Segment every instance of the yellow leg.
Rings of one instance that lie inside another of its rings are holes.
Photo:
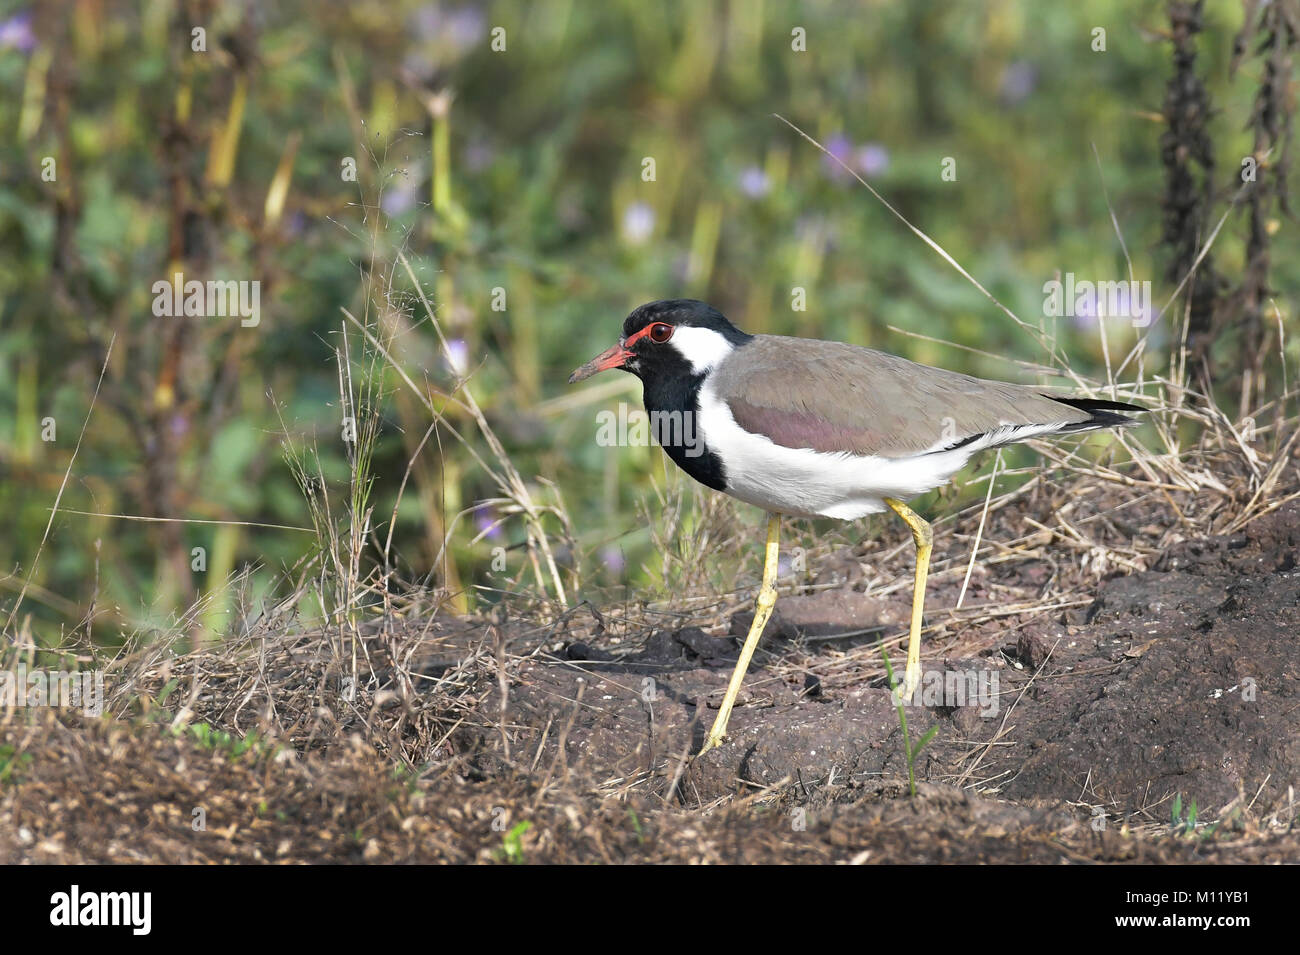
[[[762,583],[756,599],[753,621],[717,716],[699,755],[720,745],[725,740],[728,720],[759,639],[771,614],[777,595],[776,584],[778,565],[780,514],[769,514],[767,531],[765,559]]]
[[[920,680],[920,664],[919,657],[920,635],[924,605],[924,597],[933,540],[933,533],[930,525],[901,501],[885,497],[884,502],[908,524],[912,532],[917,553],[913,603],[905,678],[900,693],[902,700],[910,700]]]

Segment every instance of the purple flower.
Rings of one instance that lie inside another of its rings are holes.
[[[32,16],[30,11],[20,11],[8,19],[0,22],[0,49],[11,48],[19,50],[25,53],[31,51],[36,46],[36,38],[32,30]]]
[[[838,133],[831,136],[826,143],[827,155],[823,157],[823,163],[828,173],[832,179],[842,181],[849,178],[849,172],[839,163],[851,164],[853,145],[850,139],[842,133]]]
[[[453,339],[448,341],[445,350],[445,356],[448,364],[455,374],[464,375],[468,366],[468,344],[462,339]]]
[[[497,151],[490,142],[483,139],[473,139],[466,147],[464,151],[464,160],[466,169],[471,172],[477,173],[490,166],[496,159]]]
[[[415,33],[419,39],[458,52],[463,51],[486,38],[486,17],[480,9],[470,6],[447,9],[440,3],[428,3],[415,11],[412,17],[412,25]]]
[[[478,7],[461,7],[448,14],[443,27],[443,33],[453,45],[461,49],[468,48],[483,39],[486,33],[486,19],[484,13]]]
[[[621,225],[621,233],[623,237],[629,244],[636,245],[642,244],[652,235],[655,225],[655,212],[651,206],[643,202],[635,202],[628,206],[624,212]]]
[[[1076,292],[1074,303],[1066,303],[1068,308],[1072,306],[1072,317],[1076,327],[1087,328],[1095,327],[1099,322],[1099,318],[1095,292],[1085,292]]]
[[[485,535],[487,539],[494,540],[500,538],[502,533],[499,520],[492,506],[485,504],[475,508],[474,517],[476,527],[479,533]]]
[[[384,190],[380,203],[382,211],[390,217],[399,217],[417,204],[418,188],[414,177],[403,170],[397,175],[397,181]]]
[[[743,170],[739,178],[740,189],[751,198],[760,198],[766,195],[770,188],[770,184],[767,175],[760,167],[750,166]]]
[[[855,162],[858,169],[865,177],[871,178],[884,173],[889,165],[890,159],[888,151],[884,146],[877,143],[867,143],[860,147],[855,153]]]
[[[1037,87],[1038,69],[1031,63],[1021,60],[1009,64],[1002,74],[999,93],[1000,98],[1004,104],[1013,106],[1019,104],[1029,97]]]
[[[625,557],[620,547],[611,545],[602,549],[601,554],[601,560],[605,567],[614,573],[619,573],[625,568],[626,564]]]
[[[437,72],[437,65],[430,54],[425,49],[412,49],[405,54],[402,61],[402,70],[409,74],[419,82],[432,87],[434,78]]]
[[[1152,307],[1149,301],[1143,302],[1141,295],[1134,297],[1132,293],[1132,287],[1126,283],[1122,283],[1116,297],[1117,310],[1116,315],[1110,317],[1129,318],[1136,327],[1148,327],[1154,319]]]

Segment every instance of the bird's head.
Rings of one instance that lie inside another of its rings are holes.
[[[607,369],[618,368],[636,375],[644,380],[652,376],[674,373],[701,376],[751,337],[734,326],[718,311],[704,302],[686,299],[650,302],[633,310],[625,320],[619,342],[574,371],[568,382],[575,383]]]

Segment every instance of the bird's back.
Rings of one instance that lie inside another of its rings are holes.
[[[738,422],[783,444],[791,440],[816,450],[898,457],[922,453],[1005,428],[1082,424],[1092,417],[1089,412],[1054,399],[1029,386],[989,380],[920,364],[880,351],[845,343],[760,334],[730,355],[714,372],[710,382],[716,396],[727,403]]]

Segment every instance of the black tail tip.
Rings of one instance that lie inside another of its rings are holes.
[[[1099,399],[1062,397],[1053,395],[1048,395],[1054,400],[1078,410],[1087,412],[1092,416],[1088,421],[1078,423],[1081,428],[1095,428],[1118,427],[1137,424],[1137,420],[1116,412],[1143,413],[1150,410],[1135,404]]]

